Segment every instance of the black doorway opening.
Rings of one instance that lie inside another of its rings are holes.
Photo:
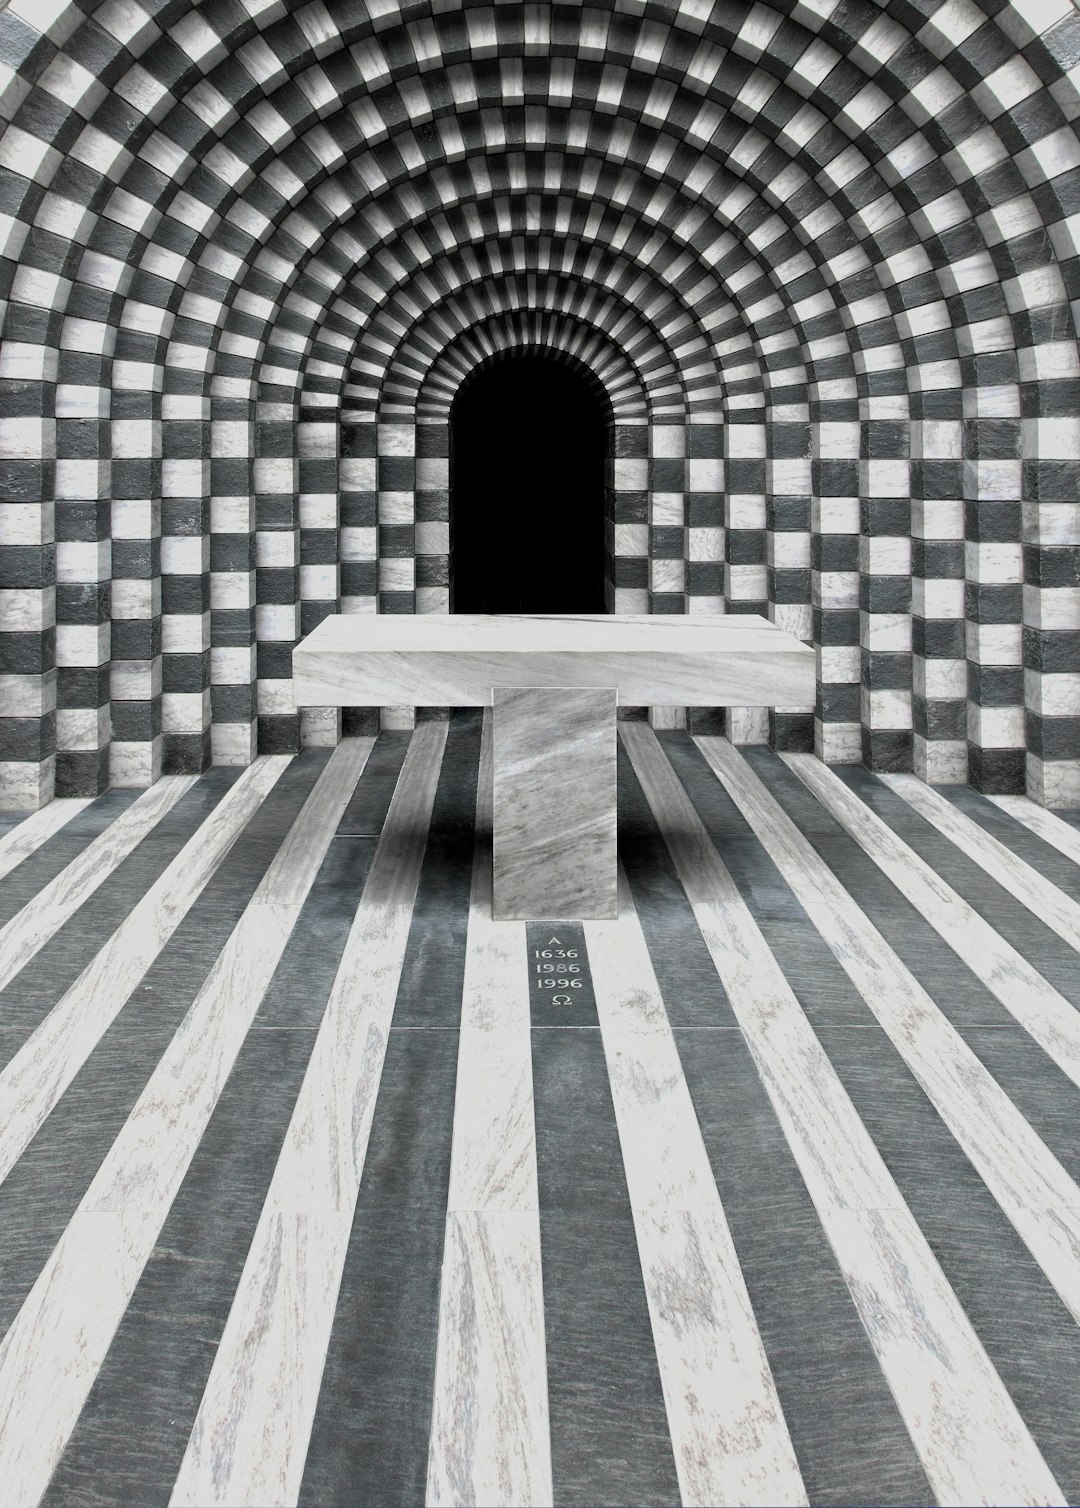
[[[451,520],[452,611],[458,613],[604,613],[604,463],[610,414],[587,380],[562,362],[540,354],[514,353],[493,363],[463,385],[451,410],[452,503]]]

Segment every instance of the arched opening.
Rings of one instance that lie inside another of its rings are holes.
[[[451,611],[461,613],[604,613],[604,465],[611,414],[593,379],[552,356],[515,351],[482,368],[462,385],[451,410],[452,505],[451,510]]]

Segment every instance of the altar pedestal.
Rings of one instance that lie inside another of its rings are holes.
[[[497,687],[492,689],[493,821],[493,914],[496,919],[571,918],[614,919],[617,915],[616,692],[613,688]]]

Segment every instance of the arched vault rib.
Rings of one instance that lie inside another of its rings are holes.
[[[829,315],[821,307],[823,301],[832,304],[831,296],[819,283],[801,248],[790,246],[791,255],[774,270],[751,263],[735,238],[719,235],[701,248],[702,276],[720,275],[721,280],[738,285],[725,291],[734,294],[760,318],[767,317],[769,303],[774,297],[782,301],[790,297],[783,277],[801,273],[805,282],[799,291],[816,301],[812,319],[819,334]],[[280,264],[294,284],[296,296],[279,288],[275,301],[281,304],[313,302],[311,295],[325,295],[326,280],[341,277],[342,248],[336,247],[326,254],[339,262],[339,271],[321,267],[319,277],[300,282],[311,260],[313,251],[292,238],[282,248],[289,256],[256,258],[254,275],[259,282],[267,278],[270,266]],[[660,173],[654,195],[661,195],[662,208],[656,210],[656,218],[663,233],[688,216],[698,228],[710,220],[723,224],[744,208],[751,197],[749,189],[734,179],[729,180],[730,194],[736,195],[733,205],[718,205],[699,192],[683,195],[689,202],[685,211],[670,213],[676,191],[682,193],[686,186],[668,183]],[[241,291],[237,294],[230,313],[224,317],[226,325],[238,324],[247,330],[252,300]],[[392,256],[393,241],[386,235],[370,249],[379,251],[385,260]],[[381,281],[376,276],[367,289],[366,299],[374,301]],[[629,202],[628,209],[648,216],[648,208]],[[197,295],[189,300],[189,309],[195,310]],[[889,308],[883,303],[882,318],[888,318]],[[594,160],[586,159],[586,167],[596,166]],[[647,170],[642,176],[647,180],[652,176]],[[221,317],[215,310],[215,325]],[[257,301],[266,306],[262,294]],[[774,286],[779,279],[782,291]],[[666,213],[669,225],[663,224]]]
[[[437,251],[413,245],[410,249],[410,265],[400,271],[395,283],[386,267],[379,268],[381,289],[392,294],[407,285],[410,274],[457,253],[464,245],[505,244],[506,237],[497,235],[500,224],[509,228],[511,238],[537,248],[539,268],[557,260],[561,270],[596,271],[581,264],[621,239],[609,233],[626,217],[612,211],[592,217],[588,205],[563,194],[529,196],[538,212],[530,216],[531,222],[548,228],[550,234],[523,238],[522,217],[501,214],[515,202],[502,193],[488,202],[457,204],[442,213],[447,226],[461,231],[458,241],[440,235]],[[741,343],[750,344],[739,310],[731,304],[725,309],[723,290],[705,269],[696,282],[686,275],[687,243],[677,230],[661,234],[648,229],[636,238],[638,254],[648,257],[648,270],[664,280],[678,299],[692,294],[694,307],[708,322],[707,342],[713,345],[723,342],[723,354],[730,358]],[[345,320],[335,321],[335,311],[355,310],[351,280],[346,289],[309,314],[298,308],[288,309],[288,325],[314,345],[332,321],[340,331]],[[587,222],[596,239],[594,246],[582,246],[569,228]],[[625,266],[624,278],[637,276],[633,263],[620,250],[619,264]],[[558,232],[562,254],[556,260],[553,239]],[[365,317],[358,309],[352,318],[358,327]],[[229,331],[223,338],[223,349],[232,345]],[[370,266],[379,253],[375,250],[363,265]],[[566,247],[573,251],[573,262],[566,256]],[[332,353],[325,356],[333,364]]]
[[[581,12],[595,44],[597,23],[604,27],[606,45],[597,58],[580,61],[579,68],[595,61],[632,79],[636,69],[693,98],[707,98],[769,133],[777,116],[790,129],[792,111],[799,120],[789,137],[796,157],[802,154],[810,177],[820,172],[820,160],[805,150],[811,123],[806,116],[807,102],[816,100],[849,138],[866,144],[870,161],[884,160],[896,184],[902,184],[907,168],[889,163],[881,144],[881,124],[872,109],[889,103],[907,113],[913,137],[920,126],[933,127],[930,115],[910,87],[912,59],[905,58],[905,72],[892,80],[888,61],[853,50],[848,57],[823,55],[824,37],[831,33],[838,42],[843,33],[806,12],[822,35],[803,29],[806,51],[785,73],[783,60],[768,49],[768,37],[779,23],[790,29],[792,21],[761,5],[738,26],[725,26],[724,20],[742,8],[718,7],[708,20],[666,7],[646,7],[636,30],[628,18],[613,19],[602,10]],[[363,96],[378,101],[396,87],[399,96],[389,124],[380,121],[376,104],[369,122],[368,140],[390,139],[403,119],[423,122],[429,115],[417,86],[443,66],[500,79],[499,100],[503,105],[516,103],[488,59],[471,60],[452,36],[441,50],[438,35],[458,19],[452,8],[429,19],[422,56],[410,48],[403,64],[393,64],[380,51],[384,42],[417,26],[415,15],[401,14],[399,27],[383,25],[365,38],[365,26],[355,27],[322,48],[298,46],[296,28],[269,28],[259,40],[257,57],[240,31],[206,54],[191,69],[201,74],[208,59],[214,66],[209,77],[194,85],[217,93],[217,110],[206,108],[205,133],[220,136],[222,124],[228,122],[222,145],[229,151],[229,132],[238,133],[240,117],[261,105],[273,114],[261,123],[272,132],[255,163],[255,172],[312,129],[325,129],[339,100],[350,106]],[[637,51],[638,37],[649,29],[656,34],[658,16],[675,37],[683,30],[704,34],[689,56],[666,54],[656,44]],[[252,67],[247,92],[238,93],[234,77],[226,94],[216,90],[214,76],[228,47],[234,75],[236,58]],[[171,109],[179,117],[177,141],[190,137],[191,95]],[[895,55],[898,37],[917,55],[920,47],[897,21],[888,25]],[[852,86],[860,69],[874,74],[870,87],[882,98],[870,100]],[[928,158],[938,156],[930,144],[914,139],[909,150]],[[522,67],[536,66],[529,43],[521,40]],[[614,109],[610,93],[596,100],[601,111]],[[514,52],[515,42],[508,37],[500,44],[504,57]],[[275,44],[294,48],[292,55],[273,56]],[[292,91],[283,114],[278,94]],[[157,114],[168,94],[161,94],[150,114]],[[467,95],[472,85],[463,78],[458,91]],[[336,68],[332,82],[325,72],[327,61]],[[242,177],[235,185],[238,193],[250,186]],[[768,97],[773,109],[763,115],[760,108]],[[523,104],[530,98],[522,81],[520,99]],[[671,106],[654,118],[668,120]],[[532,51],[544,46],[538,33]],[[489,12],[497,30],[498,12]]]
[[[707,91],[708,89],[711,97],[715,97],[716,93],[721,93],[723,96],[723,83],[721,83],[721,75],[717,74],[713,74],[707,85]],[[738,104],[741,97],[738,93],[733,93],[729,91],[726,98],[730,98],[730,103],[734,104]],[[311,104],[312,110],[312,119],[314,119],[321,107],[316,108],[313,100]],[[326,132],[327,128],[326,121],[320,121],[320,125],[317,127]],[[434,61],[433,56],[425,56],[425,62],[428,65]],[[357,80],[356,87],[367,86],[364,82],[364,80]],[[290,136],[290,131],[286,132],[284,137],[278,137],[279,142],[286,137]],[[394,71],[388,71],[388,77],[390,78],[394,77]],[[742,103],[742,109],[746,110],[745,99]],[[483,104],[484,102],[484,97],[481,97],[478,103]],[[818,167],[818,163],[813,163],[812,167]],[[267,143],[267,148],[270,152],[270,143]],[[188,190],[178,190],[182,193],[186,193]],[[767,59],[763,59],[762,62],[766,62]],[[388,132],[392,129],[388,127]],[[750,93],[754,93],[752,89]],[[802,151],[801,147],[798,151]]]
[[[418,421],[446,422],[460,383],[479,362],[518,346],[563,353],[584,362],[604,387],[615,423],[639,423],[651,417],[649,394],[644,377],[620,347],[596,327],[561,313],[548,315],[535,311],[515,311],[494,316],[461,332],[430,358],[417,386],[414,409]]]
[[[120,44],[131,8],[87,3],[94,14],[77,30],[59,21],[52,40],[95,59],[95,71],[51,67],[47,41],[24,74],[25,109],[0,158],[16,256],[4,356],[40,383],[21,432],[38,431],[40,488],[50,476],[50,427],[70,446],[86,413],[144,425],[145,464],[102,441],[91,467],[63,452],[55,465],[63,504],[77,485],[99,489],[110,465],[139,470],[137,498],[165,493],[166,510],[196,530],[217,468],[243,494],[242,466],[224,467],[213,423],[251,423],[251,382],[260,363],[265,409],[293,417],[298,393],[336,382],[359,331],[393,351],[429,274],[406,266],[427,187],[474,205],[487,192],[465,173],[465,156],[503,152],[511,165],[541,143],[570,163],[598,160],[594,178],[574,191],[625,200],[625,215],[679,216],[684,179],[703,225],[719,211],[741,230],[741,244],[692,246],[689,277],[712,263],[745,328],[731,330],[762,366],[757,392],[730,393],[791,424],[762,484],[756,456],[745,456],[746,497],[768,491],[794,454],[803,363],[811,382],[809,412],[838,496],[860,493],[868,522],[862,576],[875,589],[848,610],[903,623],[905,603],[882,592],[882,559],[900,560],[904,525],[893,500],[930,489],[930,503],[1020,504],[1035,536],[1023,598],[1027,637],[1042,653],[1046,511],[1071,460],[1076,352],[1067,292],[1075,278],[1075,238],[1067,220],[1075,187],[1075,94],[1060,45],[1036,40],[1014,6],[1000,25],[973,4],[939,6],[930,18],[901,7],[816,17],[810,7],[649,5],[631,15],[609,8],[387,7],[341,38],[318,7],[265,7],[258,15],[170,0],[157,14],[172,39],[156,48],[157,25]],[[875,638],[869,624],[859,718],[873,750],[876,718],[904,714],[886,662],[898,643]],[[961,553],[974,615],[999,583],[979,523]],[[376,240],[354,236],[363,256],[402,262],[394,294],[359,264],[341,224],[363,202]],[[169,693],[206,646],[169,638]],[[193,604],[182,631],[201,632],[201,599],[172,582],[168,600]],[[993,739],[994,710],[976,708],[966,736]],[[707,331],[713,313],[698,281],[684,295]],[[976,621],[954,664],[1000,624]],[[400,363],[428,360],[427,338],[400,349]],[[171,545],[165,575],[183,576],[184,549]],[[118,582],[112,604],[135,601],[136,586]],[[603,281],[586,252],[578,276]],[[923,445],[934,467],[908,469]],[[259,451],[256,462],[310,460]],[[531,192],[509,169],[508,193]],[[155,450],[165,449],[164,477],[154,475]],[[456,230],[449,251],[474,245]],[[630,299],[651,308],[650,286]]]
[[[619,258],[605,259],[604,276],[585,280],[572,266],[543,267],[544,257],[531,246],[529,237],[502,246],[487,239],[478,245],[473,266],[467,257],[447,257],[434,264],[429,276],[404,283],[399,296],[389,301],[359,338],[359,350],[374,353],[408,345],[410,329],[425,317],[425,312],[466,285],[480,286],[492,280],[512,275],[530,280],[538,287],[560,286],[575,300],[601,301],[611,313],[610,333],[625,343],[628,354],[641,360],[644,342],[666,352],[671,367],[678,370],[681,388],[701,391],[702,401],[718,402],[717,371],[706,335],[685,305],[669,289],[641,290],[641,274],[630,268],[630,288]]]
[[[452,338],[471,324],[507,310],[534,310],[573,315],[593,323],[607,334],[640,369],[651,390],[654,412],[667,409],[673,415],[686,413],[690,400],[680,368],[662,333],[655,330],[631,304],[604,289],[579,287],[565,277],[514,271],[495,276],[482,270],[447,296],[435,297],[403,330],[392,348],[372,361],[362,381],[358,370],[363,364],[363,343],[359,341],[352,368],[354,377],[346,389],[346,403],[373,409],[386,400],[395,368],[404,375],[411,365],[414,379],[403,382],[401,392],[412,395],[426,354],[435,354],[447,338]]]

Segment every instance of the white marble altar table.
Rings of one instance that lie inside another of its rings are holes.
[[[815,661],[812,649],[760,616],[470,615],[330,615],[296,647],[292,660],[297,706],[493,706],[493,911],[497,918],[595,918],[616,916],[616,708],[621,705],[810,706],[815,696]]]

